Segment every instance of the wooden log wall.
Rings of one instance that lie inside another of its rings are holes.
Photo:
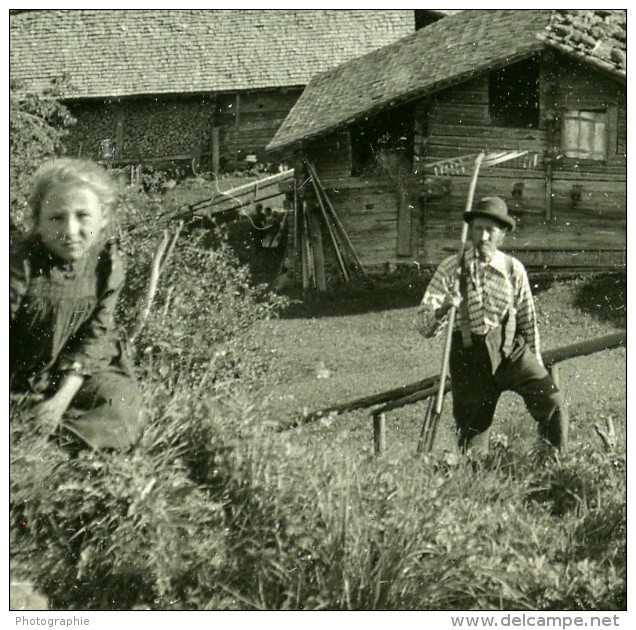
[[[236,168],[245,157],[250,154],[256,155],[259,162],[266,163],[272,160],[265,151],[265,147],[273,137],[302,92],[300,88],[294,89],[218,94],[217,99],[217,107],[215,115],[215,124],[219,129],[220,155],[222,168],[229,170]]]
[[[552,187],[554,214],[552,227],[559,232],[559,240],[576,241],[585,245],[624,248],[626,244],[626,92],[624,86],[604,74],[572,62],[569,58],[558,56],[552,63],[554,68],[556,112],[573,109],[604,110],[608,111],[608,152],[606,161],[583,160],[561,156],[555,162]],[[557,123],[555,131],[555,145],[561,146],[561,126]]]
[[[397,261],[397,196],[390,186],[376,181],[355,182],[324,180],[323,185],[364,267],[370,270]],[[335,267],[336,259],[330,252],[328,259],[330,265]],[[356,186],[346,187],[348,183]]]
[[[507,245],[527,264],[588,265],[622,264],[625,258],[626,238],[626,105],[624,86],[604,74],[572,62],[558,55],[542,62],[540,93],[540,123],[537,129],[497,127],[489,125],[488,76],[483,76],[438,94],[429,102],[418,103],[415,170],[424,162],[484,151],[528,149],[539,153],[535,168],[523,168],[522,160],[516,160],[494,168],[482,169],[478,180],[475,198],[491,195],[503,196],[517,221],[517,230],[509,237]],[[470,173],[469,167],[466,173],[446,176],[446,193],[420,200],[414,224],[415,253],[421,264],[434,266],[457,247]],[[565,109],[603,109],[616,108],[614,138],[607,161],[577,160],[559,155],[560,139],[559,114]],[[546,188],[546,165],[544,155],[554,145],[556,157],[550,177],[550,189]],[[549,117],[556,115],[553,134],[549,127]],[[546,215],[546,196],[551,200],[550,213]]]
[[[382,176],[366,177],[352,177],[351,143],[348,131],[330,135],[307,148],[306,155],[313,164],[329,198],[365,268],[371,271],[385,269],[388,265],[397,264],[400,260],[397,254],[398,223],[397,208],[397,195],[387,180]],[[329,245],[328,235],[324,232],[323,239],[325,246],[325,261],[328,277],[338,277],[336,254]],[[309,185],[307,198],[311,204],[318,204]]]

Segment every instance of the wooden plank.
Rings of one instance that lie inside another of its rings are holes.
[[[283,115],[270,115],[258,114],[260,115],[242,113],[241,120],[241,124],[243,127],[247,127],[251,129],[268,129],[280,126],[287,116]]]
[[[443,137],[448,136],[466,136],[476,138],[491,138],[496,140],[502,138],[520,140],[526,140],[545,143],[545,131],[538,129],[530,129],[501,127],[482,125],[478,126],[462,124],[448,124],[434,123],[429,126],[429,136],[434,137],[439,136]]]
[[[461,120],[464,124],[477,126],[484,125],[489,123],[489,109],[487,104],[479,105],[469,105],[453,103],[443,103],[445,104],[432,105],[429,115],[429,120],[431,124],[435,123],[446,124],[455,124],[457,120]]]
[[[326,282],[321,228],[318,216],[314,210],[308,206],[307,211],[309,235],[313,257],[313,273],[315,280],[316,288],[321,291],[326,291]]]
[[[334,251],[337,257],[340,270],[344,280],[347,282],[350,280],[349,274],[347,269],[335,231],[326,209],[319,190],[315,182],[312,177],[312,182],[319,205],[332,243]]]
[[[544,150],[544,141],[532,139],[520,139],[504,137],[495,138],[464,136],[450,136],[430,135],[428,140],[431,152],[435,150],[435,147],[451,147],[455,149],[457,154],[466,154],[480,150],[484,150],[486,153],[507,150],[529,150],[539,153]]]
[[[349,248],[350,252],[363,275],[367,275],[365,270],[347,232],[344,227],[329,198],[326,194],[318,176],[315,167],[307,160],[307,164],[310,174],[316,185],[323,195],[323,198],[333,220],[341,236],[343,237]]]
[[[211,154],[212,171],[218,174],[220,166],[219,161],[220,156],[219,137],[219,127],[215,125],[212,129],[211,140],[211,146],[210,150]]]
[[[273,90],[265,92],[241,92],[241,110],[245,113],[254,113],[271,111],[276,109],[289,111],[293,106],[302,92],[302,88],[292,91],[284,92],[280,90]],[[226,108],[232,102],[230,94],[223,102]],[[219,99],[223,99],[225,95],[219,95]]]

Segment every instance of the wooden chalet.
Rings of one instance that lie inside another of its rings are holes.
[[[26,91],[43,91],[56,82],[63,99],[77,120],[67,139],[68,152],[118,164],[189,163],[196,157],[204,170],[239,169],[243,163],[266,162],[265,148],[312,76],[386,45],[416,30],[413,10],[129,10],[19,10],[10,16],[10,78]]]
[[[299,217],[317,215],[330,203],[364,269],[435,266],[457,248],[473,161],[478,153],[522,152],[519,157],[480,171],[475,198],[496,194],[506,199],[519,227],[507,239],[506,248],[531,267],[622,267],[626,256],[626,12],[612,10],[466,10],[429,25],[392,44],[319,75],[311,81],[268,146],[268,150],[294,159],[298,174]],[[325,220],[321,229],[325,275],[319,285],[338,275],[341,253],[336,252]],[[295,247],[304,262],[301,230],[297,229]],[[319,181],[322,191],[316,191],[310,181]]]

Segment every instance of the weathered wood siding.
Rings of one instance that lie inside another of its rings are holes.
[[[549,226],[551,232],[558,235],[556,242],[572,248],[625,249],[626,242],[626,88],[606,75],[575,63],[565,57],[558,57],[552,62],[554,71],[556,111],[579,109],[589,110],[606,109],[608,113],[608,155],[606,161],[582,160],[561,156],[555,162],[552,187],[553,203],[553,219]],[[555,131],[555,145],[561,147],[561,126],[557,123]],[[546,234],[545,238],[556,239],[550,234]]]
[[[626,99],[624,87],[604,74],[557,56],[542,62],[540,77],[540,123],[537,129],[498,127],[490,125],[488,76],[483,76],[437,94],[429,103],[422,102],[418,108],[416,160],[433,161],[455,156],[503,150],[526,149],[537,152],[537,162],[529,167],[520,159],[492,168],[485,168],[480,172],[475,198],[497,194],[505,199],[517,221],[517,229],[507,243],[527,264],[563,264],[564,257],[574,264],[606,264],[597,260],[623,261],[626,242]],[[418,259],[423,264],[436,265],[458,243],[471,168],[464,173],[445,176],[447,193],[420,200],[414,228]],[[610,131],[610,145],[607,161],[578,160],[560,155],[560,115],[566,109],[602,109],[615,110],[615,129]],[[544,155],[552,147],[556,148],[551,176]],[[555,114],[554,133],[550,133],[550,117]],[[599,259],[597,251],[607,249],[608,255]],[[523,191],[521,196],[513,195],[514,189]],[[546,213],[549,196],[551,212]],[[555,250],[551,260],[549,249]],[[551,184],[546,185],[548,174]]]
[[[307,148],[305,155],[315,166],[318,176],[356,251],[363,265],[371,271],[397,262],[397,195],[386,180],[381,177],[351,177],[351,147],[349,133],[345,132],[333,134]],[[322,239],[328,276],[332,278],[338,277],[337,260],[328,233],[323,225]],[[317,202],[311,184],[307,183],[307,200],[316,208]]]
[[[219,126],[220,152],[221,166],[225,165],[226,169],[234,168],[249,154],[256,155],[259,162],[266,163],[272,159],[265,153],[265,148],[276,132],[302,92],[301,88],[297,89],[218,94],[214,125]]]

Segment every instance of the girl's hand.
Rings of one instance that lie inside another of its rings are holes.
[[[58,427],[63,415],[66,410],[68,405],[54,396],[36,405],[33,409],[34,418],[43,429],[49,433],[53,433]]]
[[[43,428],[51,433],[56,430],[59,425],[63,415],[69,407],[72,400],[84,381],[84,377],[74,373],[68,373],[62,380],[59,388],[56,394],[52,397],[35,406],[33,410],[36,419]]]

